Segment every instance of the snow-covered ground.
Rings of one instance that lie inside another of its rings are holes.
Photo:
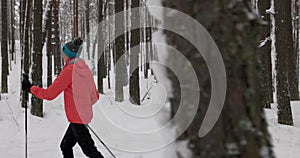
[[[161,132],[156,132],[154,137],[150,133],[164,126],[169,120],[169,113],[168,108],[165,103],[166,99],[165,91],[156,83],[152,77],[148,80],[141,80],[141,98],[153,84],[149,94],[151,99],[146,99],[142,104],[140,111],[126,99],[123,103],[118,104],[114,102],[114,75],[112,72],[111,79],[112,90],[107,88],[107,80],[105,80],[105,94],[100,96],[100,99],[94,107],[94,118],[91,124],[92,127],[118,158],[176,158],[179,152],[186,157],[190,153],[186,148],[186,142],[176,143],[164,143],[168,140],[173,139],[175,130],[171,129]],[[63,96],[61,95],[52,101],[44,101],[44,118],[39,118],[31,115],[29,106],[28,113],[28,158],[46,158],[61,157],[59,145],[68,125],[64,112],[63,101]],[[0,137],[1,141],[0,146],[0,157],[6,157],[15,158],[24,157],[25,139],[24,121],[25,111],[20,104],[20,62],[15,65],[13,63],[11,73],[9,77],[9,94],[3,94],[0,103]],[[143,112],[142,107],[154,112],[151,114],[143,114],[143,116],[152,116],[148,118],[144,117],[138,117],[130,115],[131,112],[138,111]],[[92,135],[98,148],[105,157],[112,157],[94,135]],[[76,158],[83,158],[85,156],[77,144],[74,149],[74,154]],[[43,51],[43,69],[47,71],[45,48]],[[43,71],[43,84],[46,88],[46,80],[47,72]],[[128,98],[128,86],[124,88],[124,98]],[[135,137],[134,132],[145,132],[139,137]],[[121,135],[123,129],[132,135]],[[148,150],[144,152],[133,152],[135,148],[141,150]],[[154,150],[154,145],[162,145],[163,147]],[[153,5],[160,5],[160,0],[155,0]],[[87,61],[91,69],[92,62]],[[17,56],[17,61],[19,61],[21,56]],[[153,109],[159,106],[159,110]],[[151,106],[146,106],[151,102]],[[161,33],[158,33],[161,39]],[[113,128],[113,126],[118,128],[120,129]]]
[[[130,129],[137,132],[154,129],[164,124],[168,121],[168,108],[164,108],[152,119],[141,120],[131,118],[113,102],[113,90],[108,90],[106,85],[106,94],[101,96],[100,100],[94,108],[95,114],[95,118],[91,125],[101,137],[107,139],[107,143],[117,157],[124,158],[177,158],[176,150],[180,150],[184,149],[187,152],[182,143],[180,148],[178,144],[171,144],[159,150],[142,153],[138,153],[116,150],[118,145],[131,144],[135,145],[138,144],[142,145],[148,143],[133,139],[129,143],[127,139],[120,137],[109,131],[105,125],[101,124],[102,118],[109,118],[116,124],[122,128]],[[59,97],[52,101],[44,101],[44,118],[33,117],[28,110],[28,154],[30,158],[46,158],[61,157],[59,145],[68,124],[64,114],[63,103],[63,98],[61,94]],[[24,110],[20,104],[20,80],[19,82],[20,66],[18,62],[17,65],[12,64],[12,70],[9,79],[9,94],[2,94],[2,99],[0,102],[0,137],[1,141],[0,146],[0,157],[6,157],[15,158],[24,157],[24,149],[25,145],[24,134]],[[266,115],[269,125],[269,131],[271,134],[275,153],[278,158],[300,158],[300,102],[292,102],[292,108],[295,126],[278,125],[277,120],[277,111],[275,103],[272,105],[272,109],[265,109]],[[93,137],[98,148],[107,157],[111,156],[93,135]],[[150,93],[153,96],[163,96],[158,86],[154,86]],[[85,157],[78,145],[74,149],[75,157],[80,158]],[[147,80],[142,80],[142,87],[141,94],[145,94],[147,87]],[[152,78],[148,82],[148,88],[155,83]],[[130,104],[126,101],[119,106]],[[147,104],[151,100],[147,100],[142,104]],[[128,92],[128,87],[125,87],[124,91]],[[152,138],[148,138],[148,141],[153,141]],[[165,136],[166,132],[161,135]]]
[[[152,131],[164,125],[168,120],[168,107],[163,107],[151,118],[134,119],[138,117],[132,117],[120,107],[125,106],[137,107],[129,103],[128,99],[124,102],[120,104],[115,104],[113,95],[114,86],[113,73],[112,76],[112,88],[110,91],[105,83],[105,94],[100,96],[100,99],[94,107],[94,119],[91,125],[97,133],[103,140],[110,147],[117,157],[124,158],[172,158],[176,157],[175,144],[171,144],[166,147],[157,150],[146,152],[128,152],[123,150],[132,149],[131,146],[139,145],[140,149],[150,149],[146,146],[151,142],[154,144],[163,144],[165,140],[156,138],[173,137],[172,132],[168,133],[159,133],[159,137],[148,137],[146,135],[140,140],[132,138],[125,138],[118,134],[118,130],[111,130],[111,124],[115,125],[120,128],[135,132]],[[44,118],[39,118],[31,115],[29,106],[28,113],[28,156],[31,158],[46,158],[61,157],[59,145],[61,140],[68,125],[65,115],[63,105],[63,96],[61,95],[52,101],[44,101]],[[2,94],[2,99],[0,102],[0,137],[1,141],[0,146],[0,157],[4,157],[17,158],[24,157],[25,138],[24,121],[25,111],[20,104],[20,64],[18,61],[16,65],[12,64],[12,70],[9,79],[9,94]],[[152,76],[150,79],[141,81],[141,93],[143,97],[152,84],[154,85],[149,94],[156,99],[147,99],[143,102],[141,107],[145,107],[151,102],[157,105],[165,101],[164,95],[158,84],[155,83]],[[96,145],[106,158],[111,156],[93,134]],[[78,145],[74,148],[75,158],[85,157]],[[125,98],[128,98],[128,86],[124,88]],[[45,71],[44,73],[44,88],[46,84]],[[20,57],[19,55],[17,60],[19,61]],[[46,64],[43,69],[46,70]],[[45,63],[46,58],[43,58]]]
[[[95,117],[91,125],[97,133],[119,158],[177,158],[177,152],[179,151],[183,154],[185,158],[189,158],[189,152],[186,148],[186,142],[176,144],[172,143],[158,150],[146,152],[129,152],[116,149],[138,145],[142,148],[147,148],[147,144],[152,143],[163,144],[164,139],[159,140],[152,137],[145,136],[142,141],[133,137],[125,138],[117,134],[115,130],[111,131],[109,124],[105,124],[104,119],[108,119],[120,128],[135,132],[150,131],[162,126],[168,121],[169,114],[167,105],[164,107],[150,119],[136,119],[136,117],[131,117],[120,107],[127,106],[133,106],[126,100],[121,104],[114,103],[113,88],[110,91],[105,83],[105,95],[101,95],[99,102],[94,107],[94,111]],[[2,94],[0,104],[0,157],[19,158],[24,156],[25,141],[24,122],[25,111],[20,104],[20,61],[16,65],[12,63],[12,70],[9,77],[9,94]],[[59,145],[65,131],[68,125],[64,112],[62,94],[53,101],[44,101],[44,118],[40,118],[30,115],[30,111],[28,111],[28,154],[29,158],[46,158],[61,157]],[[272,109],[265,109],[266,115],[269,125],[268,129],[271,134],[275,153],[278,158],[300,158],[300,102],[292,102],[292,109],[295,126],[278,125],[277,120],[277,111],[275,103],[272,105]],[[152,76],[150,79],[141,81],[141,92],[142,97],[150,87],[154,85],[150,92],[152,99],[143,101],[145,107],[151,100],[154,105],[161,104],[165,99],[165,95],[153,78]],[[93,134],[96,145],[106,158],[111,156]],[[78,145],[74,147],[75,158],[81,158],[85,157]],[[159,133],[160,137],[173,137],[172,128],[170,133]],[[128,87],[124,87],[125,98],[128,98]],[[44,76],[44,85],[46,85],[46,80]],[[19,61],[20,57],[19,55],[17,60]],[[114,79],[111,84],[114,85]],[[43,68],[46,69],[46,64]],[[112,73],[112,79],[114,78]]]
[[[104,141],[118,158],[176,158],[179,151],[185,158],[189,158],[189,152],[186,148],[186,142],[178,143],[172,143],[164,147],[157,150],[146,152],[130,152],[118,149],[124,149],[137,146],[141,149],[146,149],[148,144],[164,144],[164,138],[172,138],[174,134],[170,128],[170,133],[162,132],[157,135],[163,139],[156,139],[146,135],[140,139],[137,137],[124,137],[118,133],[118,130],[112,129],[111,124],[115,125],[121,129],[125,129],[132,132],[142,132],[154,130],[162,126],[168,122],[169,113],[167,105],[163,107],[151,118],[133,117],[121,107],[127,107],[127,110],[134,106],[129,103],[128,100],[120,104],[115,104],[113,93],[114,87],[109,91],[105,80],[105,94],[101,96],[99,101],[94,107],[94,119],[91,125],[97,133]],[[31,115],[28,108],[28,158],[54,158],[61,157],[59,145],[68,124],[65,116],[63,104],[63,96],[61,95],[52,101],[44,101],[44,118],[39,118]],[[24,157],[25,140],[24,123],[25,110],[20,106],[20,63],[18,61],[16,65],[12,64],[12,70],[9,77],[9,94],[2,94],[0,104],[0,158],[17,158]],[[265,109],[266,115],[269,125],[268,129],[272,136],[272,140],[277,158],[300,158],[300,102],[292,102],[292,107],[295,126],[278,125],[277,120],[277,111],[275,103],[272,105],[272,109]],[[154,85],[150,92],[151,98],[142,103],[143,108],[147,106],[151,100],[153,105],[159,105],[166,100],[164,92],[158,84],[156,84],[153,78],[141,81],[141,91],[142,97],[151,86]],[[110,155],[94,135],[92,135],[98,148],[106,158],[112,157]],[[74,151],[76,158],[84,158],[85,156],[76,144]],[[164,40],[161,31],[154,35],[155,40],[161,42]],[[149,5],[156,6],[161,6],[161,0],[151,0]],[[124,87],[125,98],[128,98],[128,87]],[[162,13],[152,13],[158,17],[162,17]],[[44,85],[46,85],[46,71],[44,73]],[[45,63],[42,69],[47,70],[47,65]],[[44,54],[43,62],[46,63],[46,57]],[[115,85],[113,79],[111,85]],[[21,60],[19,55],[17,61]],[[112,72],[112,79],[115,77]],[[89,66],[92,63],[88,62]]]
[[[168,129],[164,131],[151,134],[151,132],[156,131],[165,125],[169,120],[169,111],[168,106],[161,105],[168,105],[164,89],[155,81],[153,76],[147,80],[143,79],[140,81],[141,85],[141,97],[143,98],[147,91],[151,88],[149,95],[139,108],[128,101],[128,86],[124,88],[125,102],[118,104],[114,102],[114,74],[112,71],[111,76],[111,81],[112,89],[108,89],[106,78],[104,82],[104,89],[105,94],[100,96],[100,100],[94,105],[94,119],[90,125],[108,146],[118,158],[177,158],[178,152],[186,156],[190,154],[186,146],[186,142],[176,143],[166,143],[167,140],[172,140],[175,134],[173,129]],[[63,96],[62,94],[52,101],[44,101],[44,118],[35,117],[30,114],[30,102],[28,112],[28,158],[46,158],[61,157],[59,145],[68,125],[68,122],[65,116],[63,102]],[[6,157],[15,158],[24,157],[25,139],[24,121],[25,113],[25,109],[21,108],[20,97],[20,62],[15,63],[17,64],[12,64],[12,69],[9,76],[9,94],[2,94],[0,104],[0,157]],[[98,148],[106,158],[111,157],[107,151],[92,133],[92,135]],[[76,158],[83,158],[85,156],[77,144],[74,149],[74,154]],[[47,70],[46,51],[44,47],[43,54],[43,70]],[[43,84],[46,88],[46,81],[47,71],[43,71]],[[144,132],[139,137],[133,133]],[[20,53],[17,53],[17,61],[20,61],[20,57]],[[133,113],[137,115],[142,114],[142,117],[131,115]],[[124,137],[124,132],[119,132],[123,130],[127,131]],[[91,66],[92,62],[86,61]],[[141,110],[146,107],[149,110]],[[85,54],[81,54],[84,59]],[[152,106],[147,106],[150,102]],[[19,42],[17,42],[17,47],[19,46]],[[153,113],[144,113],[149,111]],[[16,51],[19,52],[19,47]]]
[[[265,110],[267,119],[269,124],[268,128],[270,133],[271,133],[273,145],[274,145],[274,150],[277,157],[278,158],[299,158],[300,156],[300,102],[298,101],[296,102],[291,102],[293,116],[294,122],[294,126],[291,126],[281,125],[277,123],[277,109],[276,104],[273,104],[271,109],[267,109]]]
[[[91,125],[97,133],[110,147],[117,157],[124,158],[176,158],[178,150],[186,156],[183,157],[189,158],[189,151],[185,148],[186,142],[176,144],[172,143],[165,147],[157,150],[146,152],[127,152],[123,150],[116,150],[121,147],[133,145],[147,146],[148,142],[161,144],[164,140],[158,140],[151,137],[144,137],[142,142],[137,139],[131,139],[122,137],[110,130],[110,128],[103,119],[107,118],[120,128],[129,130],[134,132],[149,131],[156,129],[164,124],[168,121],[169,113],[167,107],[163,107],[159,112],[150,119],[136,119],[136,117],[131,117],[120,107],[125,106],[131,106],[127,99],[123,104],[114,104],[113,88],[110,91],[105,83],[105,95],[101,95],[99,102],[94,107],[94,111],[95,117]],[[44,118],[40,118],[30,115],[30,111],[28,111],[28,152],[29,158],[46,158],[61,157],[59,145],[65,131],[68,125],[64,112],[62,94],[53,101],[44,101]],[[20,61],[16,65],[12,63],[12,70],[9,77],[9,94],[2,94],[0,105],[0,157],[4,157],[17,158],[24,157],[24,149],[25,145],[24,118],[25,111],[20,104]],[[269,125],[268,129],[271,134],[275,153],[278,158],[300,158],[300,102],[292,102],[292,109],[295,126],[278,125],[277,120],[277,111],[275,103],[272,105],[272,109],[265,109],[266,115]],[[142,97],[152,85],[154,85],[150,92],[153,100],[145,100],[142,105],[146,106],[150,101],[156,105],[161,103],[165,100],[163,92],[153,78],[141,81],[141,91]],[[107,157],[111,157],[110,155],[98,140],[93,136],[97,146],[102,153]],[[85,157],[78,145],[74,149],[75,157],[80,158]],[[173,137],[172,131],[171,133],[160,133],[162,137]],[[125,98],[128,98],[128,87],[124,87]],[[44,76],[44,85],[46,85],[46,80]],[[114,79],[111,84],[114,85]],[[18,55],[18,60],[21,58]]]

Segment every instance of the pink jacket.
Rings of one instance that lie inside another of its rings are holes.
[[[75,59],[69,59],[66,63],[63,69],[58,76],[50,86],[46,89],[41,88],[37,86],[32,86],[30,90],[32,94],[41,99],[52,100],[58,96],[64,90],[64,97],[65,111],[68,121],[73,123],[84,124],[88,124],[91,120],[93,116],[92,105],[96,103],[99,98],[99,94],[97,91],[94,81],[93,76],[89,68],[83,60],[79,60],[72,65]]]

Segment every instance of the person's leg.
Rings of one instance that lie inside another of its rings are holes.
[[[95,144],[89,132],[89,131],[85,125],[81,124],[72,124],[72,129],[74,136],[76,139],[82,150],[84,154],[90,158],[104,158],[103,155],[99,152],[95,146]]]
[[[72,149],[75,145],[76,144],[76,140],[74,136],[72,131],[71,124],[70,124],[61,142],[60,147],[64,158],[74,158],[73,151],[73,149]]]

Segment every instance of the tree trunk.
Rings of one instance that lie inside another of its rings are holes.
[[[127,14],[125,16],[125,41],[126,57],[125,61],[126,59],[126,65],[130,64],[129,63],[128,59],[129,60],[128,56],[129,58],[129,49],[130,45],[129,40],[129,17],[130,19],[129,14],[129,0],[125,0],[125,8],[126,6],[125,10]]]
[[[15,49],[15,27],[14,29],[15,25],[15,8],[14,10],[15,4],[15,0],[11,0],[11,60],[15,60],[15,52],[16,54]]]
[[[96,53],[94,52],[96,52],[96,48],[97,40],[98,36],[95,36],[93,43],[93,44],[92,48],[93,46],[92,51],[92,60],[93,64],[92,71],[94,75],[96,74],[95,57]]]
[[[111,89],[111,74],[110,76],[111,68],[111,54],[109,50],[108,53],[107,60],[110,62],[107,62],[107,77],[108,83],[107,81],[108,89]]]
[[[52,34],[48,33],[47,42],[47,87],[49,87],[52,83],[52,66],[53,68],[52,61],[52,56],[53,58],[51,43],[51,35]]]
[[[46,23],[46,27],[45,31],[47,36],[47,45],[46,43],[47,51],[47,87],[49,87],[52,83],[52,66],[53,68],[52,61],[53,55],[52,38],[52,30],[53,26],[52,23],[53,17],[52,19],[53,10],[53,6],[55,2],[53,1],[51,1],[47,12],[46,19],[47,17]]]
[[[80,30],[81,28],[80,34],[81,38],[85,39],[85,21],[84,14],[82,13],[79,19],[80,19],[80,26],[81,24]],[[89,57],[88,55],[88,60],[90,60]]]
[[[34,42],[33,49],[33,56],[32,75],[32,79],[33,83],[41,87],[43,87],[42,82],[42,44],[42,18],[43,12],[42,5],[42,1],[38,0],[34,0],[34,20],[33,25],[34,23],[33,38],[33,44]],[[39,117],[43,117],[43,100],[36,98],[38,97],[32,96],[31,103],[32,103],[31,114],[32,114]]]
[[[88,56],[88,60],[90,60],[90,21],[89,23],[90,17],[90,0],[87,0],[86,3],[86,14],[85,12],[86,16],[86,20],[85,18],[86,24],[85,23],[86,29],[86,40],[87,42],[86,49]]]
[[[126,65],[129,65],[129,59],[130,43],[130,27],[129,23],[130,19],[130,11],[129,13],[130,6],[130,2],[132,1],[128,0],[125,0],[127,13],[125,16],[126,17],[126,21],[125,30],[126,28],[125,36],[125,40],[126,44],[125,42],[126,52]]]
[[[30,7],[32,4],[32,0],[28,0],[27,2],[26,0],[26,15],[24,18],[25,22],[24,29],[24,33],[22,38],[24,39],[23,42],[24,42],[23,47],[24,50],[22,60],[23,72],[24,73],[27,75],[29,75],[29,71],[30,63],[31,59],[29,54],[30,52],[30,43],[29,38],[30,40],[31,22],[30,24],[31,18],[31,11]],[[28,100],[28,95],[22,95],[22,107],[26,107],[26,100]]]
[[[12,70],[11,63],[11,55],[12,51],[11,46],[12,46],[11,35],[12,37],[11,32],[12,32],[11,29],[12,29],[11,26],[11,1],[7,1],[7,26],[8,26],[7,28],[7,32],[8,36],[7,34],[8,51],[8,70],[9,68],[8,72],[9,72]],[[7,74],[9,77],[9,73]]]
[[[231,0],[196,1],[174,0],[166,0],[164,4],[168,7],[172,7],[190,15],[205,27],[216,42],[221,52],[225,64],[227,77],[227,90],[225,104],[221,115],[217,123],[209,133],[202,138],[198,138],[198,134],[199,128],[208,108],[211,97],[211,80],[207,65],[203,58],[190,42],[170,31],[166,31],[168,44],[176,47],[188,60],[192,65],[196,73],[201,90],[200,95],[199,108],[193,122],[187,131],[187,136],[190,148],[194,154],[192,158],[254,158],[274,157],[263,109],[265,104],[261,97],[263,93],[259,84],[259,77],[260,67],[257,54],[257,47],[259,28],[259,18],[249,19],[247,15],[254,15],[250,1],[236,1],[233,4]],[[190,104],[188,96],[181,98],[181,88],[190,88],[189,77],[186,78],[186,82],[178,84],[178,80],[174,74],[171,78],[173,95],[172,106],[176,106],[173,113],[177,111],[179,103],[183,101],[185,107]],[[185,29],[188,35],[193,35],[198,38],[193,30],[185,28],[187,24],[183,24],[179,20],[172,20],[176,27]],[[184,63],[179,62],[176,57],[170,58],[169,56],[168,60],[169,64],[176,65],[181,64],[179,70],[184,73]],[[178,18],[175,13],[165,15],[169,18]]]
[[[111,55],[111,59],[113,63],[114,66],[115,64],[115,40],[112,40],[114,36],[114,28],[115,30],[114,25],[114,18],[111,18],[109,22],[109,27],[108,25],[109,31],[109,47]],[[109,0],[108,3],[108,14],[110,17],[114,17],[113,16],[115,12],[115,7],[114,2],[113,0]]]
[[[73,10],[74,16],[73,14],[74,20],[74,37],[72,38],[78,37],[78,0],[73,0]]]
[[[25,0],[21,0],[20,3],[20,23],[19,21],[20,25],[20,48],[22,51],[23,54],[24,52],[24,35],[25,25],[26,7],[27,1]]]
[[[141,45],[140,60],[140,72],[143,73],[144,73],[145,67],[145,60],[144,62],[145,56],[145,46],[146,38],[145,34],[146,32],[146,28],[144,27],[145,25],[146,20],[145,19],[146,15],[145,17],[145,10],[146,6],[145,1],[140,1],[141,5],[140,3],[141,10],[140,14],[142,15],[140,15],[141,19],[140,17],[141,23],[140,21],[141,25],[141,30],[140,28],[141,34],[140,32],[141,36],[141,42],[140,40]],[[144,77],[145,79],[145,76]]]
[[[272,76],[272,72],[271,51],[271,36],[270,38],[271,26],[270,15],[265,11],[270,8],[271,4],[270,1],[263,0],[259,0],[261,1],[258,1],[258,6],[261,17],[263,21],[263,23],[260,32],[260,44],[259,46],[260,54],[262,54],[262,58],[260,60],[262,69],[261,74],[262,88],[264,92],[263,98],[265,103],[265,107],[267,108],[271,108],[271,104],[273,101],[273,91]]]
[[[53,0],[53,4],[52,21],[52,25],[51,29],[52,35],[52,50],[54,57],[54,71],[55,75],[57,75],[61,72],[62,68],[62,62],[61,51],[62,49],[60,43],[60,39],[59,34],[60,36],[59,27],[59,16],[60,0]]]
[[[2,13],[1,11],[2,19],[2,30],[1,47],[2,65],[1,86],[1,92],[4,93],[8,93],[8,73],[9,75],[8,66],[8,30],[7,32],[8,26],[8,14],[7,16],[8,7],[7,0],[3,0],[2,3]]]
[[[296,73],[294,77],[294,84],[296,85],[292,85],[293,87],[294,92],[292,93],[291,94],[291,100],[299,100],[299,4],[300,6],[299,2],[300,2],[299,0],[292,0],[293,4],[292,14],[293,34],[293,39],[294,53],[293,53],[295,58],[296,62],[295,61],[296,66],[295,69]]]
[[[140,105],[140,92],[139,73],[139,58],[138,54],[130,53],[130,77],[129,86],[130,102],[137,105]],[[140,29],[136,29],[131,31],[131,47],[139,46],[140,44]],[[140,23],[140,16],[136,13],[132,13],[131,16],[131,22]],[[132,0],[132,8],[139,7],[140,5],[140,0]]]
[[[112,61],[114,65],[115,61],[115,54],[114,56],[115,49],[114,44],[116,43],[112,39],[114,35],[113,31],[114,29],[114,22],[112,18],[108,20],[108,31],[109,35],[108,40],[108,49],[109,47],[108,54],[108,63],[107,61],[108,69],[108,86],[110,90],[111,88],[111,78],[110,73],[112,70],[113,65],[112,65],[111,61]],[[112,0],[109,0],[107,8],[108,16],[112,16],[114,13],[114,5]]]
[[[116,56],[116,61],[115,70],[116,68],[115,83],[115,99],[117,102],[121,102],[124,101],[124,97],[123,86],[127,85],[126,81],[127,75],[127,70],[125,60],[125,36],[126,35],[122,34],[115,40]],[[115,24],[115,28],[117,28],[120,30],[125,30],[125,21],[124,16],[120,16],[122,17],[117,17]],[[124,1],[117,1],[115,7],[115,12],[116,14],[120,12],[124,11]]]
[[[146,52],[145,57],[146,57],[145,60],[145,66],[144,75],[147,80],[148,76],[148,72],[150,69],[150,63],[151,59],[150,58],[150,54],[152,54],[152,48],[151,50],[152,44],[152,28],[148,27],[146,29],[146,49],[145,54]],[[146,22],[148,24],[150,24],[151,16],[148,9],[147,8],[146,6],[146,14],[145,12]]]
[[[285,3],[289,3],[291,6],[291,7],[285,9],[289,9],[291,11],[285,13],[289,13],[289,18],[286,14],[285,16],[289,19],[284,19],[286,20],[288,20],[284,22],[289,23],[291,23],[286,26],[290,27],[285,29],[290,30],[291,33],[287,38],[292,41],[287,41],[289,45],[288,47],[291,47],[292,52],[288,53],[291,55],[287,56],[288,58],[288,69],[287,69],[289,73],[288,74],[288,83],[290,95],[290,101],[299,100],[299,89],[298,87],[299,81],[297,66],[297,57],[298,59],[297,52],[296,53],[297,49],[295,46],[296,46],[293,41],[294,41],[293,38],[294,33],[293,29],[292,10],[291,8],[292,6],[292,0],[287,0],[290,1]],[[282,1],[281,3],[283,3]]]
[[[23,62],[24,64],[24,48],[23,50],[24,43],[23,43],[25,24],[25,16],[26,0],[22,0],[20,1],[19,12],[20,17],[19,22],[19,26],[20,30],[19,32],[20,42],[21,58],[21,70],[20,77],[22,81],[23,75],[23,71],[22,73],[24,65]],[[24,109],[26,105],[25,104],[25,97],[23,97],[25,93],[21,90],[20,93],[21,103],[21,107],[24,107]]]
[[[31,16],[30,14],[30,20],[29,24],[30,28],[29,35],[29,51],[30,49],[29,54],[29,58],[32,59],[33,59],[31,51],[32,53],[33,49],[33,43],[34,45],[33,38],[33,29],[34,31],[33,20],[34,18],[33,17],[34,5],[33,7],[34,3],[33,5],[34,0],[30,0],[32,1],[30,6],[29,7]],[[29,60],[29,64],[31,67],[32,63],[32,60]]]
[[[296,74],[294,67],[296,66],[295,62],[289,60],[293,57],[296,62],[294,54],[293,47],[292,30],[291,11],[291,0],[282,1],[280,0],[274,0],[275,10],[275,22],[276,48],[277,54],[276,58],[277,84],[277,89],[278,111],[278,122],[282,124],[293,125],[292,113],[290,103],[290,98],[292,95],[293,91],[291,88],[294,86],[290,86],[295,83],[291,81],[291,77]]]
[[[112,58],[111,57],[111,53],[110,48],[107,48],[106,52],[107,58],[106,56],[107,64],[106,63],[107,71],[107,77],[108,83],[107,81],[108,87],[108,89],[111,89],[111,78],[110,74],[111,70],[111,62]]]
[[[100,52],[100,48],[101,48],[104,46],[101,44],[105,43],[100,41],[104,41],[103,32],[103,25],[100,26],[98,26],[98,37],[97,35],[98,41],[98,58],[99,60],[97,64],[98,74],[98,92],[102,94],[104,93],[103,79],[105,78],[106,74],[106,67],[104,63],[104,56],[105,58],[104,52]],[[103,15],[103,1],[99,0],[98,3],[98,25],[103,21],[105,17]]]
[[[111,23],[112,23],[110,19],[109,18],[106,25],[107,29],[107,33],[108,31],[106,39],[107,43],[106,46],[107,48],[105,49],[106,55],[106,59],[107,63],[106,61],[107,71],[107,77],[108,83],[107,81],[108,87],[108,89],[111,89],[111,78],[110,73],[112,69],[111,60],[112,62],[112,53],[111,49],[112,47],[111,46],[113,42],[112,40],[111,42],[111,33],[112,35]],[[110,7],[110,3],[109,2],[107,6],[104,7],[107,7],[106,16],[109,16],[113,14],[111,11]]]

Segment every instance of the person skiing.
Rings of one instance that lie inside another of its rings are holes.
[[[76,38],[72,41],[64,44],[62,48],[63,51],[62,56],[65,62],[63,69],[58,76],[50,86],[46,89],[41,88],[32,84],[29,80],[25,78],[22,82],[22,90],[29,92],[37,97],[41,99],[52,100],[58,96],[63,90],[64,94],[64,107],[67,118],[70,123],[62,140],[60,146],[62,153],[64,158],[72,158],[74,157],[72,148],[78,143],[81,148],[83,152],[87,157],[94,158],[104,158],[102,154],[98,151],[86,125],[91,121],[93,116],[92,107],[99,99],[99,93],[97,92],[92,73],[89,68],[83,60],[78,57],[81,53],[83,40],[80,38]]]

